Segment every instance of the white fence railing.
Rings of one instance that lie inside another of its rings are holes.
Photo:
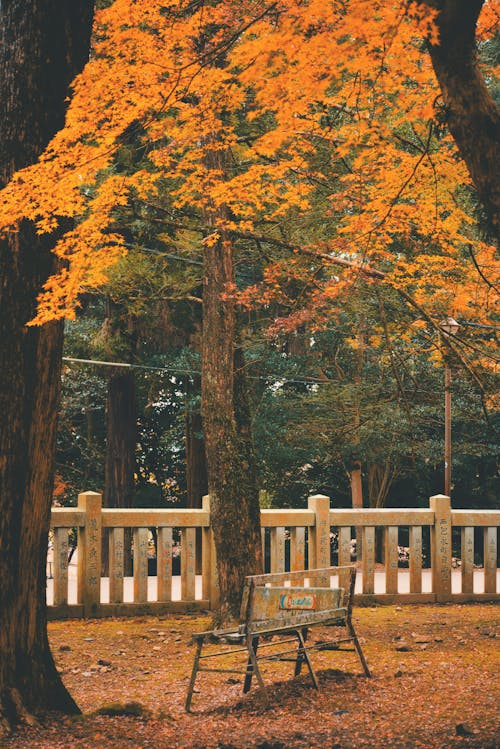
[[[452,510],[449,497],[439,495],[431,498],[429,509],[331,509],[329,497],[317,495],[309,498],[307,509],[270,509],[260,511],[266,571],[279,572],[350,563],[353,558],[355,528],[361,535],[362,558],[359,563],[356,591],[357,602],[407,603],[488,600],[500,600],[500,573],[498,569],[498,529],[500,525],[500,510]],[[47,599],[50,618],[77,617],[96,617],[209,609],[216,606],[218,597],[214,546],[210,521],[210,497],[204,497],[202,509],[103,509],[101,493],[86,492],[79,495],[78,508],[53,508],[52,513],[51,546],[48,559]],[[124,576],[127,529],[132,531],[133,574],[129,577]],[[109,575],[101,575],[101,556],[103,540],[109,547]]]

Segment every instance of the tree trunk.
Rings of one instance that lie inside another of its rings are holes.
[[[212,499],[213,525],[220,595],[219,623],[225,626],[238,618],[245,575],[262,572],[262,558],[258,494],[252,450],[242,353],[235,345],[236,335],[235,312],[233,302],[224,298],[228,285],[234,284],[233,248],[227,237],[223,236],[214,244],[204,246],[203,327],[202,354],[202,412],[207,461],[209,490]]]
[[[352,505],[353,509],[363,509],[363,498],[362,475],[361,461],[355,460],[352,468],[350,472],[350,481]],[[356,558],[358,562],[362,559],[362,526],[355,526],[356,548]]]
[[[108,382],[106,406],[106,426],[107,430],[104,501],[104,506],[109,507],[129,508],[133,506],[135,493],[136,449],[138,440],[136,394],[135,378],[133,372],[122,368],[113,373]],[[124,561],[124,572],[128,577],[132,572],[131,543],[131,534],[126,534]],[[103,555],[102,560],[103,574],[107,574],[109,556],[107,538],[105,537],[102,551]]]
[[[354,415],[354,442],[359,448],[360,442],[361,409],[360,398],[362,375],[365,357],[365,349],[364,316],[359,321],[359,327],[357,335],[357,347],[355,363],[354,382],[357,389],[356,393]],[[350,479],[352,503],[353,509],[363,509],[363,501],[362,466],[361,460],[355,455],[350,474]],[[356,559],[358,563],[363,557],[363,529],[360,525],[355,527],[356,547]]]
[[[370,508],[377,509],[384,507],[391,487],[396,477],[397,472],[391,462],[390,458],[387,458],[382,465],[378,463],[368,465],[367,473],[368,479],[368,505]],[[385,530],[381,527],[376,527],[375,532],[376,560],[382,563],[385,563]]]
[[[448,126],[466,164],[480,200],[484,206],[493,231],[498,239],[500,228],[500,201],[499,148],[500,118],[499,111],[487,88],[478,64],[475,39],[476,25],[484,0],[421,0],[427,5],[438,10],[437,23],[440,38],[438,45],[428,45],[432,62],[441,90],[447,113]]]
[[[201,385],[200,377],[196,377],[194,385],[188,377],[186,384],[185,429],[186,473],[187,508],[202,508],[202,499],[208,492],[208,482],[206,461],[205,444],[202,432],[203,427],[201,413],[199,409],[191,403],[192,393],[198,392]],[[196,574],[202,574],[202,528],[196,528]]]
[[[203,427],[202,422],[201,412],[189,402],[192,392],[199,392],[200,383],[198,378],[194,384],[187,380],[186,391],[185,430],[186,453],[187,508],[202,508],[202,497],[207,494],[208,490],[207,468],[206,463],[205,444],[202,432]]]
[[[62,684],[49,648],[46,623],[46,558],[51,507],[62,346],[62,325],[54,322],[41,328],[27,328],[26,323],[35,315],[37,296],[44,282],[56,269],[56,261],[51,251],[55,237],[39,237],[28,222],[23,222],[19,229],[0,241],[0,409],[2,421],[0,439],[0,736],[17,724],[47,710],[77,712],[78,708]],[[34,162],[63,123],[69,83],[88,59],[93,3],[88,0],[11,0],[0,5],[0,93],[2,104],[0,119],[0,186],[5,185],[16,170]]]
[[[134,374],[128,370],[119,370],[110,377],[108,384],[106,407],[106,419],[107,431],[106,452],[105,507],[120,507],[127,508],[132,507],[135,491],[135,481],[137,434],[137,420],[136,391]]]

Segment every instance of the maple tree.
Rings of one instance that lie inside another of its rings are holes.
[[[95,58],[76,84],[76,98],[68,117],[67,127],[58,135],[37,167],[23,172],[4,195],[4,206],[12,211],[15,195],[18,213],[37,217],[40,231],[55,226],[58,213],[84,216],[74,231],[59,243],[57,252],[70,261],[70,268],[49,284],[50,295],[37,320],[71,313],[71,307],[81,286],[98,284],[124,247],[124,237],[109,230],[111,212],[132,193],[140,198],[156,194],[158,178],[173,180],[174,207],[224,205],[229,209],[225,219],[219,217],[215,223],[231,230],[251,233],[264,208],[268,223],[292,211],[308,212],[315,181],[325,177],[307,158],[325,144],[336,164],[332,176],[342,187],[335,194],[335,218],[341,217],[341,224],[326,250],[365,261],[394,263],[387,248],[396,233],[412,239],[413,257],[392,270],[391,282],[404,284],[430,265],[450,265],[458,260],[453,253],[459,241],[469,240],[467,211],[453,200],[454,190],[467,180],[449,137],[440,129],[432,106],[438,90],[428,61],[421,54],[419,37],[408,8],[396,9],[381,3],[381,18],[374,18],[372,3],[352,2],[348,7],[310,3],[306,11],[292,2],[263,9],[255,3],[220,3],[191,12],[174,6],[166,13],[161,3],[149,3],[147,9],[121,0],[102,12]],[[103,172],[125,127],[144,119],[150,161],[157,171],[142,169],[129,176]],[[207,138],[215,132],[224,133],[217,148],[230,147],[234,176],[221,180],[206,168]],[[201,64],[195,48],[201,29],[217,28]],[[412,6],[415,21],[429,31],[433,48],[438,41],[432,19]],[[223,45],[232,46],[224,68],[209,63]],[[424,251],[426,237],[442,245],[434,255]],[[480,263],[491,260],[491,250],[479,243]],[[47,182],[57,191],[49,197],[36,189]],[[96,119],[90,105],[93,99],[104,115]],[[81,189],[97,180],[95,190]],[[117,98],[118,89],[128,94]],[[331,218],[331,207],[323,213]]]
[[[62,215],[76,220],[76,225],[57,242],[56,253],[68,265],[46,282],[35,324],[73,314],[79,291],[103,283],[112,265],[126,252],[127,239],[115,224],[116,212],[132,201],[162,210],[167,192],[167,220],[188,254],[202,241],[205,265],[204,316],[204,415],[210,455],[211,489],[220,493],[233,468],[251,448],[247,433],[241,447],[234,394],[235,300],[244,305],[280,303],[289,313],[275,324],[276,331],[311,321],[313,329],[332,317],[360,278],[392,286],[416,311],[418,325],[434,327],[445,314],[463,315],[487,323],[490,318],[495,280],[494,248],[477,236],[468,173],[444,124],[457,91],[441,82],[448,110],[441,107],[431,56],[440,82],[454,64],[440,54],[449,46],[447,3],[333,2],[283,0],[265,5],[255,2],[177,3],[116,1],[98,14],[93,60],[75,82],[75,94],[64,128],[54,138],[37,165],[18,172],[0,196],[0,222],[7,227],[24,217],[35,221],[41,235],[55,231]],[[236,293],[234,258],[249,242],[267,250],[268,262],[262,269],[262,282]],[[125,175],[113,168],[114,155],[127,128],[137,134],[148,163]],[[474,13],[464,15],[462,24],[468,40],[467,56],[488,107],[493,111],[477,72],[474,47],[477,14],[484,3],[474,2]],[[466,158],[469,170],[483,201],[495,192]],[[220,445],[228,449],[225,473],[218,473]],[[479,149],[485,162],[492,160],[488,143]],[[485,4],[486,20],[495,12],[495,3]],[[422,52],[422,39],[426,39],[432,56]],[[463,150],[458,132],[450,120],[452,133]],[[234,611],[237,596],[227,590]],[[473,261],[464,248],[474,246]]]
[[[268,226],[293,216],[296,225],[311,212],[311,199],[321,181],[335,188],[335,206],[325,202],[320,210],[328,222],[322,252],[337,264],[346,258],[390,268],[388,281],[402,288],[416,283],[431,266],[438,274],[440,311],[458,296],[463,310],[475,292],[462,286],[471,262],[461,256],[461,245],[473,239],[479,267],[493,264],[492,249],[470,234],[470,218],[462,200],[457,206],[456,190],[467,178],[432,106],[438,90],[428,61],[421,55],[420,42],[409,10],[388,8],[374,21],[372,5],[360,2],[326,8],[311,3],[306,13],[293,3],[258,10],[255,3],[220,3],[197,12],[164,11],[162,4],[149,4],[147,11],[120,1],[102,13],[103,30],[93,63],[76,86],[80,93],[66,127],[37,168],[12,187],[18,201],[39,219],[40,230],[53,226],[58,212],[84,216],[72,235],[59,244],[58,252],[69,259],[71,269],[52,281],[38,321],[70,312],[81,285],[99,283],[124,246],[124,237],[109,230],[111,212],[132,193],[139,198],[154,195],[158,178],[171,180],[174,209],[227,205],[226,218],[218,217],[212,236],[216,238],[217,224],[236,234],[253,236],[264,210]],[[141,169],[129,176],[103,172],[125,127],[145,119],[150,161],[157,171]],[[210,174],[205,161],[210,142],[202,139],[222,131],[219,147],[230,148],[234,176],[223,179]],[[201,66],[195,47],[201,29],[221,22]],[[210,65],[210,49],[218,46],[233,45],[225,67]],[[32,195],[42,179],[54,183],[57,191],[47,202]],[[412,4],[415,19],[431,33],[432,48],[436,47],[437,31],[425,13],[419,15]],[[390,248],[396,234],[410,245],[405,257],[395,257]],[[91,89],[105,115],[96,121],[87,105]],[[318,152],[330,160],[330,175],[308,161]],[[325,296],[338,296],[344,285],[331,282],[325,288]],[[416,301],[427,301],[433,296],[422,283]],[[462,285],[452,287],[447,280],[453,274]],[[127,90],[127,98],[116,99],[116,89]],[[96,190],[81,189],[97,177]],[[263,241],[277,241],[271,230]],[[200,229],[188,220],[185,229]],[[137,25],[144,11],[147,24]]]

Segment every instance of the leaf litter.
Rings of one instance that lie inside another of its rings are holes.
[[[293,664],[272,662],[263,668],[269,699],[267,706],[257,688],[242,696],[242,677],[223,673],[199,675],[191,715],[183,710],[194,652],[190,633],[210,627],[209,615],[195,615],[53,622],[48,625],[52,649],[63,680],[82,711],[80,717],[48,716],[36,726],[22,726],[0,746],[4,749],[227,749],[445,749],[500,749],[498,642],[499,632],[498,606],[491,604],[356,608],[355,623],[374,678],[365,679],[353,649],[314,652],[313,661],[320,679],[321,692],[314,691],[306,674],[292,680]]]

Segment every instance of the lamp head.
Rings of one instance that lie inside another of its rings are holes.
[[[460,324],[452,317],[447,317],[440,322],[439,326],[444,333],[451,336],[455,336],[460,328]]]

